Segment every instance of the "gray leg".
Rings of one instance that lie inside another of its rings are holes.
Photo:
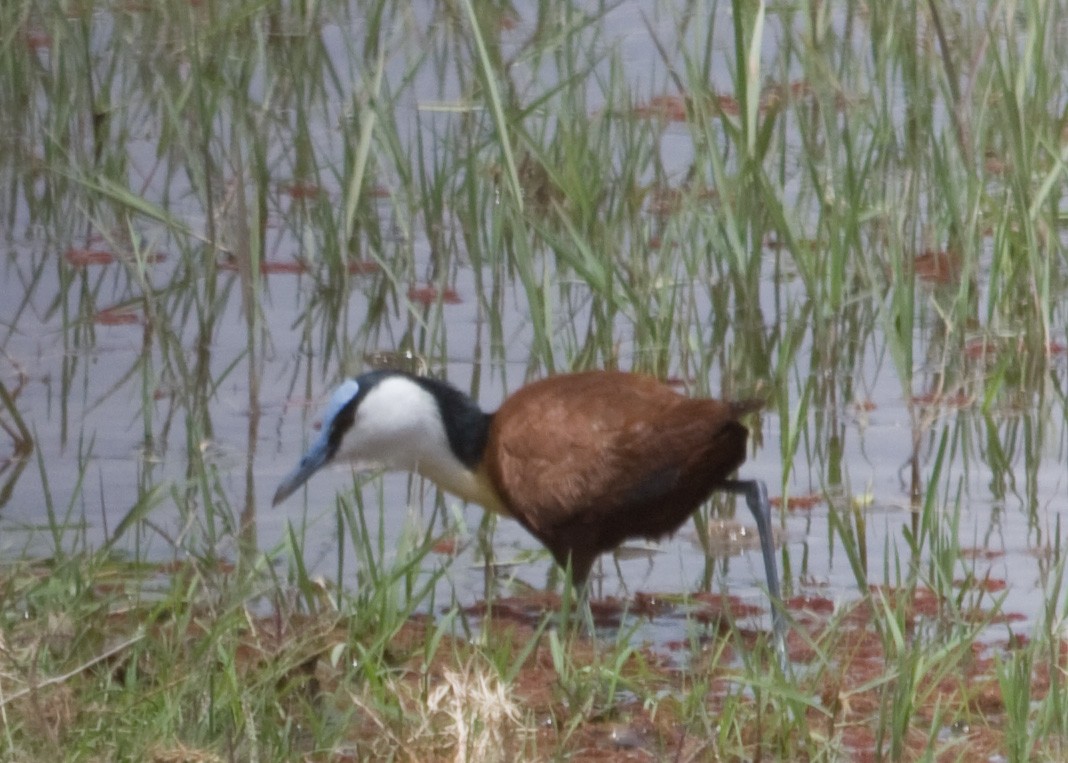
[[[557,558],[559,564],[564,573],[564,586],[566,588],[569,580],[571,584],[571,612],[565,613],[562,608],[560,615],[560,633],[571,632],[572,623],[570,615],[577,615],[586,631],[587,636],[596,644],[596,627],[590,602],[591,592],[590,572],[595,558],[577,560],[573,554],[567,554],[562,562]],[[569,594],[565,590],[563,596]]]
[[[786,650],[785,645],[786,627],[781,596],[781,589],[773,543],[770,506],[765,484],[758,480],[729,480],[720,487],[723,491],[744,495],[748,506],[756,521],[766,573],[771,609],[776,651],[781,665],[786,668]]]

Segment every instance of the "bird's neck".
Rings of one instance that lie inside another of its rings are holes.
[[[425,461],[418,464],[416,468],[419,474],[431,480],[442,489],[468,502],[477,504],[494,513],[506,516],[511,515],[482,465],[473,470],[465,468],[459,470],[452,468],[441,469],[433,462]]]
[[[419,376],[417,382],[435,398],[452,458],[439,462],[429,459],[422,460],[416,467],[419,473],[435,482],[440,487],[470,502],[476,503],[495,513],[509,515],[508,511],[488,475],[484,461],[492,415],[486,413],[468,396],[445,382]]]
[[[435,399],[451,452],[464,466],[473,471],[482,463],[486,448],[492,416],[483,412],[479,406],[467,395],[443,381],[424,377],[416,377],[414,380]]]

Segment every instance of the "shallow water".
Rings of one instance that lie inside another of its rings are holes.
[[[393,17],[382,81],[399,92],[391,113],[405,155],[445,167],[426,176],[446,184],[444,214],[430,214],[415,197],[431,189],[406,185],[381,145],[374,146],[382,163],[354,257],[378,269],[345,277],[318,264],[336,230],[347,191],[338,170],[353,149],[352,109],[366,108],[363,15],[333,6],[307,36],[263,45],[280,47],[248,80],[250,103],[281,102],[265,119],[262,152],[230,150],[242,115],[220,105],[211,133],[225,183],[207,205],[192,151],[173,138],[164,152],[155,83],[190,75],[182,47],[117,51],[115,44],[147,30],[165,39],[159,20],[139,12],[95,11],[86,18],[98,89],[110,90],[115,109],[104,160],[123,167],[93,165],[86,115],[72,114],[69,164],[42,135],[65,119],[50,98],[65,54],[58,41],[33,51],[39,72],[27,117],[0,122],[8,159],[0,175],[7,224],[0,300],[1,376],[34,436],[34,452],[1,465],[0,551],[7,560],[103,546],[138,502],[151,507],[118,546],[131,556],[164,562],[191,553],[235,557],[248,519],[257,545],[286,567],[288,527],[298,527],[310,572],[334,579],[340,562],[336,497],[354,484],[347,468],[332,468],[276,510],[269,507],[274,488],[300,457],[318,410],[339,378],[366,368],[376,352],[409,352],[493,409],[508,392],[547,372],[548,363],[532,349],[537,341],[528,293],[500,259],[474,263],[453,193],[476,181],[483,215],[496,215],[493,153],[458,139],[469,128],[491,137],[481,106],[467,100],[474,74],[453,48],[456,39],[434,6]],[[904,532],[915,520],[910,461],[914,453],[921,490],[930,484],[941,443],[946,443],[933,509],[947,518],[959,508],[960,559],[954,573],[1007,582],[1005,611],[1025,616],[1008,627],[1025,631],[1043,614],[1051,548],[1065,507],[1064,350],[1055,348],[1045,373],[1019,383],[1016,405],[983,406],[981,398],[924,403],[942,381],[938,284],[917,283],[912,367],[906,379],[892,358],[879,311],[886,294],[860,295],[835,316],[809,292],[786,254],[770,244],[763,249],[756,305],[741,305],[718,261],[673,269],[679,309],[668,375],[686,378],[695,392],[746,394],[773,389],[744,476],[767,481],[772,495],[817,496],[814,506],[784,513],[780,538],[788,592],[849,603],[861,595],[830,515],[855,507],[864,518],[869,581],[896,584],[910,553]],[[488,594],[476,536],[483,512],[446,497],[439,513],[434,490],[399,474],[360,480],[370,525],[382,519],[387,558],[412,526],[459,537],[460,554],[430,554],[425,574],[447,565],[436,601],[473,605]],[[596,596],[725,590],[763,608],[763,572],[758,551],[707,559],[692,524],[653,552],[603,560]],[[675,88],[642,20],[643,3],[622,3],[581,34],[589,56],[612,55],[593,66],[584,107],[591,120],[611,106],[597,78],[623,81],[638,105]],[[559,371],[571,367],[602,297],[541,253],[537,261],[552,303],[551,359]],[[501,520],[491,536],[501,593],[545,587],[552,562],[516,524]],[[498,40],[519,92],[538,92],[560,76],[552,57],[525,55],[539,20],[521,14]],[[265,259],[277,269],[252,280],[258,312],[250,327],[241,296],[250,279],[228,266],[250,229],[235,221],[262,199]],[[694,160],[693,132],[669,121],[654,136],[658,160],[636,178],[642,183],[681,182]],[[314,50],[313,74],[329,71],[352,86],[302,97],[283,93],[286,45]],[[641,342],[624,312],[617,315],[611,343],[621,368],[640,367],[661,348]],[[732,38],[728,14],[717,11],[711,72],[716,90],[729,90]],[[640,633],[665,644],[684,637],[685,619],[656,617]],[[127,178],[129,191],[172,219],[166,224],[106,191],[115,176]],[[681,45],[674,26],[682,11],[661,3],[649,19],[658,36]],[[458,303],[425,306],[415,289],[437,280],[455,291]],[[783,479],[783,429],[802,408],[799,446]],[[790,23],[771,15],[762,50],[769,67]],[[801,344],[790,366],[780,366],[781,341],[793,331]],[[716,504],[746,525],[751,521],[743,505]],[[750,316],[741,328],[714,325],[716,318]],[[308,262],[308,273],[278,270],[296,257]],[[257,158],[267,164],[267,188],[255,185]],[[1064,298],[1058,296],[1053,317],[1061,336]],[[354,584],[350,548],[341,585]],[[785,142],[800,151],[799,134],[786,130]],[[709,22],[698,13],[689,34]],[[985,357],[971,367],[982,378]],[[474,166],[484,178],[464,180]],[[549,135],[556,114],[542,120]],[[474,160],[454,154],[466,145]],[[982,294],[989,276],[974,279]]]

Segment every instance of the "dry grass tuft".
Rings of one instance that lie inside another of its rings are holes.
[[[523,714],[506,687],[497,676],[469,664],[458,670],[446,669],[427,698],[426,717],[422,732],[453,741],[455,761],[493,761],[509,759],[517,749],[518,738],[533,731],[524,726]]]

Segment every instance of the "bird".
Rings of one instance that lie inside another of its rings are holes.
[[[337,387],[324,410],[321,430],[296,467],[280,482],[272,501],[276,507],[323,467],[334,462],[418,473],[460,498],[517,521],[547,549],[561,568],[570,569],[572,584],[582,592],[596,558],[632,538],[658,539],[675,533],[715,491],[743,495],[756,521],[767,581],[777,652],[783,657],[784,624],[766,486],[760,481],[732,477],[746,457],[748,431],[739,418],[762,407],[762,401],[729,401],[683,396],[653,376],[623,371],[595,370],[551,375],[523,386],[506,398],[495,413],[485,413],[473,399],[444,380],[381,368],[346,380]]]

